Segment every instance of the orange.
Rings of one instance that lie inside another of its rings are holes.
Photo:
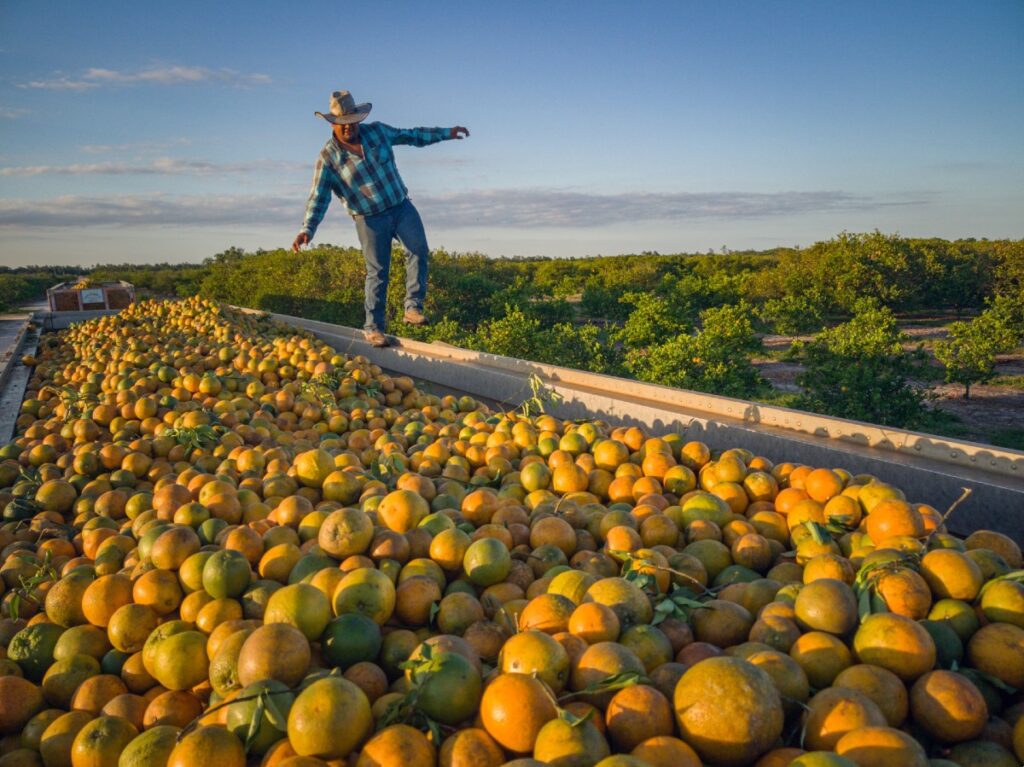
[[[847,529],[855,529],[860,523],[862,516],[862,510],[860,505],[856,500],[845,495],[838,495],[828,500],[823,508],[823,512],[826,522],[836,523],[842,525]]]
[[[617,751],[630,751],[642,742],[657,736],[666,736],[674,734],[675,728],[673,708],[668,699],[654,687],[640,684],[630,686],[616,692],[609,703],[605,712],[605,722],[609,738]]]
[[[390,578],[379,570],[364,567],[349,572],[338,584],[332,597],[333,610],[336,615],[352,612],[362,613],[382,626],[390,618],[395,608],[397,596],[395,587]]]
[[[118,608],[132,602],[132,592],[133,584],[127,576],[120,574],[112,574],[102,576],[91,583],[86,589],[82,597],[82,611],[85,617],[92,625],[104,628],[108,625],[109,619]]]
[[[0,677],[0,733],[8,734],[21,732],[26,723],[44,707],[45,703],[42,690],[34,684],[20,677],[8,674]]]
[[[238,655],[237,668],[238,683],[243,687],[265,679],[276,679],[293,688],[305,675],[309,667],[311,656],[310,646],[306,638],[297,628],[285,623],[274,623],[259,627],[245,638]]]
[[[577,543],[575,531],[569,523],[557,517],[547,517],[538,521],[530,528],[530,545],[533,549],[546,544],[556,545],[568,558],[575,553]]]
[[[41,686],[47,702],[54,706],[65,709],[70,708],[71,699],[76,688],[87,679],[100,673],[100,664],[96,659],[86,655],[76,655],[55,662],[48,668],[43,678]]]
[[[151,698],[143,714],[143,725],[147,730],[153,727],[164,726],[173,726],[177,728],[182,728],[201,715],[203,710],[202,702],[190,691],[180,690],[169,690]]]
[[[535,675],[557,693],[564,689],[568,680],[570,667],[569,658],[565,650],[559,642],[541,631],[526,630],[509,638],[500,652],[498,664],[503,674],[516,673]]]
[[[618,674],[631,672],[643,675],[647,673],[642,660],[629,648],[615,642],[599,642],[587,648],[571,669],[570,690],[581,691]],[[606,706],[613,696],[609,691],[596,694],[589,694],[581,699],[602,707]]]
[[[759,650],[746,657],[748,662],[766,672],[771,678],[782,697],[783,706],[787,714],[795,712],[810,697],[810,684],[805,673],[798,663],[789,656],[776,650]]]
[[[100,716],[85,725],[74,738],[71,750],[71,762],[73,767],[116,767],[121,753],[138,734],[138,730],[126,720],[116,716]]]
[[[812,471],[804,477],[804,489],[812,499],[824,504],[830,499],[839,495],[844,487],[843,479],[834,471],[824,468],[820,468]]]
[[[60,716],[45,729],[41,737],[39,750],[46,767],[72,767],[71,753],[74,742],[78,734],[86,725],[95,720],[94,714],[83,711],[71,711]]]
[[[653,609],[647,596],[636,584],[621,577],[601,578],[588,588],[583,601],[594,602],[608,606],[616,613],[621,625],[628,625],[636,623],[649,623],[653,618]]]
[[[101,714],[109,716],[121,717],[131,723],[138,731],[142,731],[144,723],[144,713],[148,705],[148,701],[140,695],[126,693],[112,699],[101,709]]]
[[[418,494],[409,490],[395,490],[384,497],[377,508],[377,515],[380,521],[388,528],[399,533],[405,533],[415,528],[430,512],[429,502]]]
[[[157,568],[167,570],[177,570],[186,559],[201,549],[201,540],[192,528],[182,525],[172,527],[159,535],[152,545],[150,552],[150,559]]]
[[[700,759],[696,752],[685,742],[675,737],[669,736],[656,736],[640,743],[631,751],[631,755],[641,760],[652,767],[703,767]]]
[[[482,684],[477,659],[468,659],[460,652],[443,650],[440,645],[434,645],[427,669],[422,671],[412,667],[407,673],[410,683],[417,688],[417,707],[432,719],[447,725],[454,725],[471,718],[479,706]]]
[[[472,541],[466,532],[457,528],[450,528],[440,532],[434,536],[430,543],[429,550],[430,558],[438,564],[445,570],[452,572],[457,571],[461,568],[465,554]]]
[[[886,767],[890,765],[898,765],[902,767],[928,767],[929,762],[924,748],[908,734],[894,728],[882,726],[870,726],[854,730],[845,734],[837,743],[835,749],[836,754],[845,757],[860,767]]]
[[[295,457],[294,464],[297,479],[306,487],[315,487],[319,488],[323,486],[327,477],[333,473],[335,468],[333,456],[325,450],[316,449],[303,452]]]
[[[437,582],[432,577],[418,575],[410,578],[401,583],[395,592],[395,614],[401,623],[409,627],[420,627],[428,625],[433,610],[442,597],[442,591]]]
[[[108,623],[107,632],[111,644],[120,652],[133,653],[140,651],[149,635],[156,627],[159,619],[157,613],[149,606],[138,604],[128,604],[120,607],[111,615]]]
[[[910,692],[910,711],[913,721],[934,739],[948,743],[960,742],[977,738],[984,731],[989,713],[984,697],[974,684],[964,675],[944,670],[935,670],[925,674],[916,681]]]
[[[61,626],[69,627],[87,622],[82,606],[83,597],[89,585],[93,582],[94,578],[90,573],[72,573],[60,579],[46,592],[44,605],[47,618]]]
[[[1022,557],[1021,546],[1008,536],[991,530],[980,530],[974,532],[963,541],[967,550],[987,549],[1001,556],[1011,568],[1018,569],[1024,566],[1024,557]]]
[[[887,726],[887,720],[877,705],[868,697],[852,689],[837,687],[831,687],[819,692],[810,699],[803,717],[804,746],[810,750],[833,750],[841,737],[847,733],[864,727]]]
[[[556,594],[546,593],[531,599],[520,615],[519,625],[521,630],[535,630],[550,634],[555,634],[569,630],[569,620],[575,609],[574,603],[566,597]]]
[[[983,588],[980,603],[982,612],[989,621],[1009,623],[1024,629],[1024,584],[1011,580],[991,581]]]
[[[721,599],[716,599],[705,602],[703,607],[693,610],[690,621],[693,628],[694,637],[700,642],[707,642],[722,648],[738,644],[746,640],[754,623],[754,618],[746,608],[739,604]]]
[[[167,615],[178,608],[184,596],[176,574],[168,570],[158,570],[148,571],[135,580],[133,587],[133,600],[135,604],[149,607],[159,616]]]
[[[553,693],[539,680],[524,674],[500,674],[485,688],[480,705],[480,719],[485,730],[500,746],[512,752],[525,753],[532,751],[537,735],[545,724],[556,717]]]
[[[565,494],[586,491],[589,484],[589,477],[586,471],[574,463],[567,463],[559,466],[552,471],[551,488],[556,494]]]
[[[908,692],[902,681],[892,672],[877,666],[866,664],[857,664],[842,671],[833,682],[833,686],[855,690],[874,701],[885,717],[889,726],[898,727],[903,723],[907,716],[909,708]]]
[[[610,607],[594,602],[590,602],[582,604],[573,611],[569,619],[568,630],[573,634],[580,637],[589,644],[594,644],[600,642],[613,642],[618,639],[620,631],[620,623],[617,615]]]
[[[971,558],[960,552],[952,549],[935,549],[924,556],[921,562],[921,573],[936,599],[958,599],[972,602],[978,595],[984,582],[984,577],[980,568]]]
[[[677,722],[682,739],[692,747],[704,761],[732,765],[748,764],[770,748],[780,736],[783,728],[784,716],[781,700],[770,676],[762,670],[743,660],[724,656],[708,658],[699,662],[686,671],[675,688],[674,701]]]
[[[971,638],[967,646],[967,654],[970,665],[995,677],[1009,686],[1020,689],[1024,686],[1024,628],[1006,623],[991,623],[978,630]]]
[[[920,624],[909,618],[891,613],[880,613],[869,616],[862,622],[853,639],[852,647],[859,661],[879,666],[892,672],[905,681],[912,681],[934,667],[936,659],[936,647],[932,638]]]
[[[148,767],[155,764],[165,765],[177,743],[178,728],[164,725],[148,728],[129,743],[127,747],[123,750],[119,759],[118,767]]]
[[[475,541],[467,548],[463,561],[463,570],[468,578],[474,585],[485,587],[504,581],[511,568],[511,557],[507,546],[501,541],[495,538],[484,537]]]
[[[287,729],[289,741],[299,755],[332,759],[345,757],[370,733],[373,724],[369,702],[363,692],[356,685],[344,678],[331,676],[316,680],[297,695],[288,715]]]
[[[402,724],[394,724],[383,729],[370,738],[362,748],[355,762],[356,767],[376,767],[380,765],[401,765],[409,767],[433,767],[436,763],[436,753],[434,747],[423,733],[408,725]]]
[[[172,750],[167,762],[167,767],[245,767],[246,762],[245,751],[241,741],[234,735],[221,726],[213,726],[208,725],[196,728],[183,737]]]
[[[535,760],[547,765],[598,764],[610,754],[609,746],[603,735],[593,722],[587,719],[578,724],[571,724],[560,718],[555,718],[545,723],[538,733],[533,750]]]
[[[143,648],[143,659],[146,669],[160,684],[169,689],[176,690],[188,689],[208,678],[209,662],[206,650],[207,637],[199,631],[191,630],[188,624],[179,621],[161,624],[148,638]]]
[[[438,767],[501,767],[506,761],[504,753],[495,741],[485,730],[478,728],[469,728],[457,731],[445,739],[441,746],[438,758]]]
[[[877,544],[886,539],[898,536],[907,536],[920,539],[925,533],[924,521],[920,513],[915,507],[903,500],[892,499],[881,501],[870,509],[866,522],[866,531],[873,542]]]
[[[96,716],[108,702],[119,695],[128,692],[126,685],[119,677],[109,674],[100,674],[90,676],[80,683],[74,690],[70,703],[71,709],[88,711]]]
[[[873,588],[890,612],[916,620],[921,620],[927,616],[932,603],[932,594],[924,578],[912,569],[900,569],[895,571],[886,571],[879,574],[873,581]]]
[[[274,592],[267,602],[263,618],[265,624],[284,623],[294,626],[310,641],[318,639],[331,618],[331,605],[325,594],[311,584],[295,583],[284,587]]]
[[[818,631],[810,631],[799,637],[790,648],[789,654],[804,670],[812,687],[820,689],[830,686],[839,673],[853,664],[853,659],[850,650],[844,642],[834,635]]]
[[[851,631],[858,624],[858,609],[857,600],[850,586],[839,580],[825,578],[806,584],[797,595],[794,607],[797,623],[804,629],[823,631],[841,636]]]

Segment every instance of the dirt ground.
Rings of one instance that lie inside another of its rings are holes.
[[[989,443],[994,433],[1024,430],[1024,388],[1018,386],[996,385],[976,385],[971,388],[970,399],[964,399],[964,386],[944,383],[940,381],[932,383],[932,390],[936,397],[932,405],[958,419],[956,437],[968,440]],[[804,368],[799,364],[766,357],[753,359],[753,363],[778,392],[797,393],[801,390],[795,380]],[[926,351],[930,344],[946,336],[946,329],[940,326],[924,325],[906,325],[901,328],[914,345],[924,342]],[[999,356],[996,366],[996,376],[1024,376],[1024,353]],[[791,336],[767,335],[762,340],[764,347],[772,353],[786,351],[796,339],[809,340],[810,336]]]

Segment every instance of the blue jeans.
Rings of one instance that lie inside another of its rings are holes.
[[[403,308],[422,310],[426,293],[428,273],[428,247],[422,221],[414,205],[407,199],[402,203],[373,216],[353,216],[363,252],[367,271],[365,283],[365,330],[383,332],[386,328],[386,300],[390,271],[392,240],[397,239],[406,250],[406,293]]]

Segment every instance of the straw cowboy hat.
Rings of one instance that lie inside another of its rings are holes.
[[[356,104],[349,91],[333,91],[330,101],[329,114],[315,112],[315,114],[333,124],[340,125],[362,122],[368,115],[372,107],[371,103]]]

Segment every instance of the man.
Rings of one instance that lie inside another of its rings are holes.
[[[406,289],[403,320],[414,325],[427,324],[422,310],[427,286],[428,248],[422,222],[396,167],[392,146],[401,144],[424,146],[444,140],[468,138],[469,132],[465,127],[397,129],[382,123],[372,122],[361,125],[373,107],[370,103],[356,104],[349,91],[335,91],[331,96],[329,114],[314,113],[332,124],[332,136],[324,146],[317,161],[303,226],[292,244],[294,252],[310,242],[328,207],[332,193],[339,197],[354,220],[366,263],[364,337],[374,347],[387,347],[385,308],[389,278],[392,240],[397,238],[406,250]]]

